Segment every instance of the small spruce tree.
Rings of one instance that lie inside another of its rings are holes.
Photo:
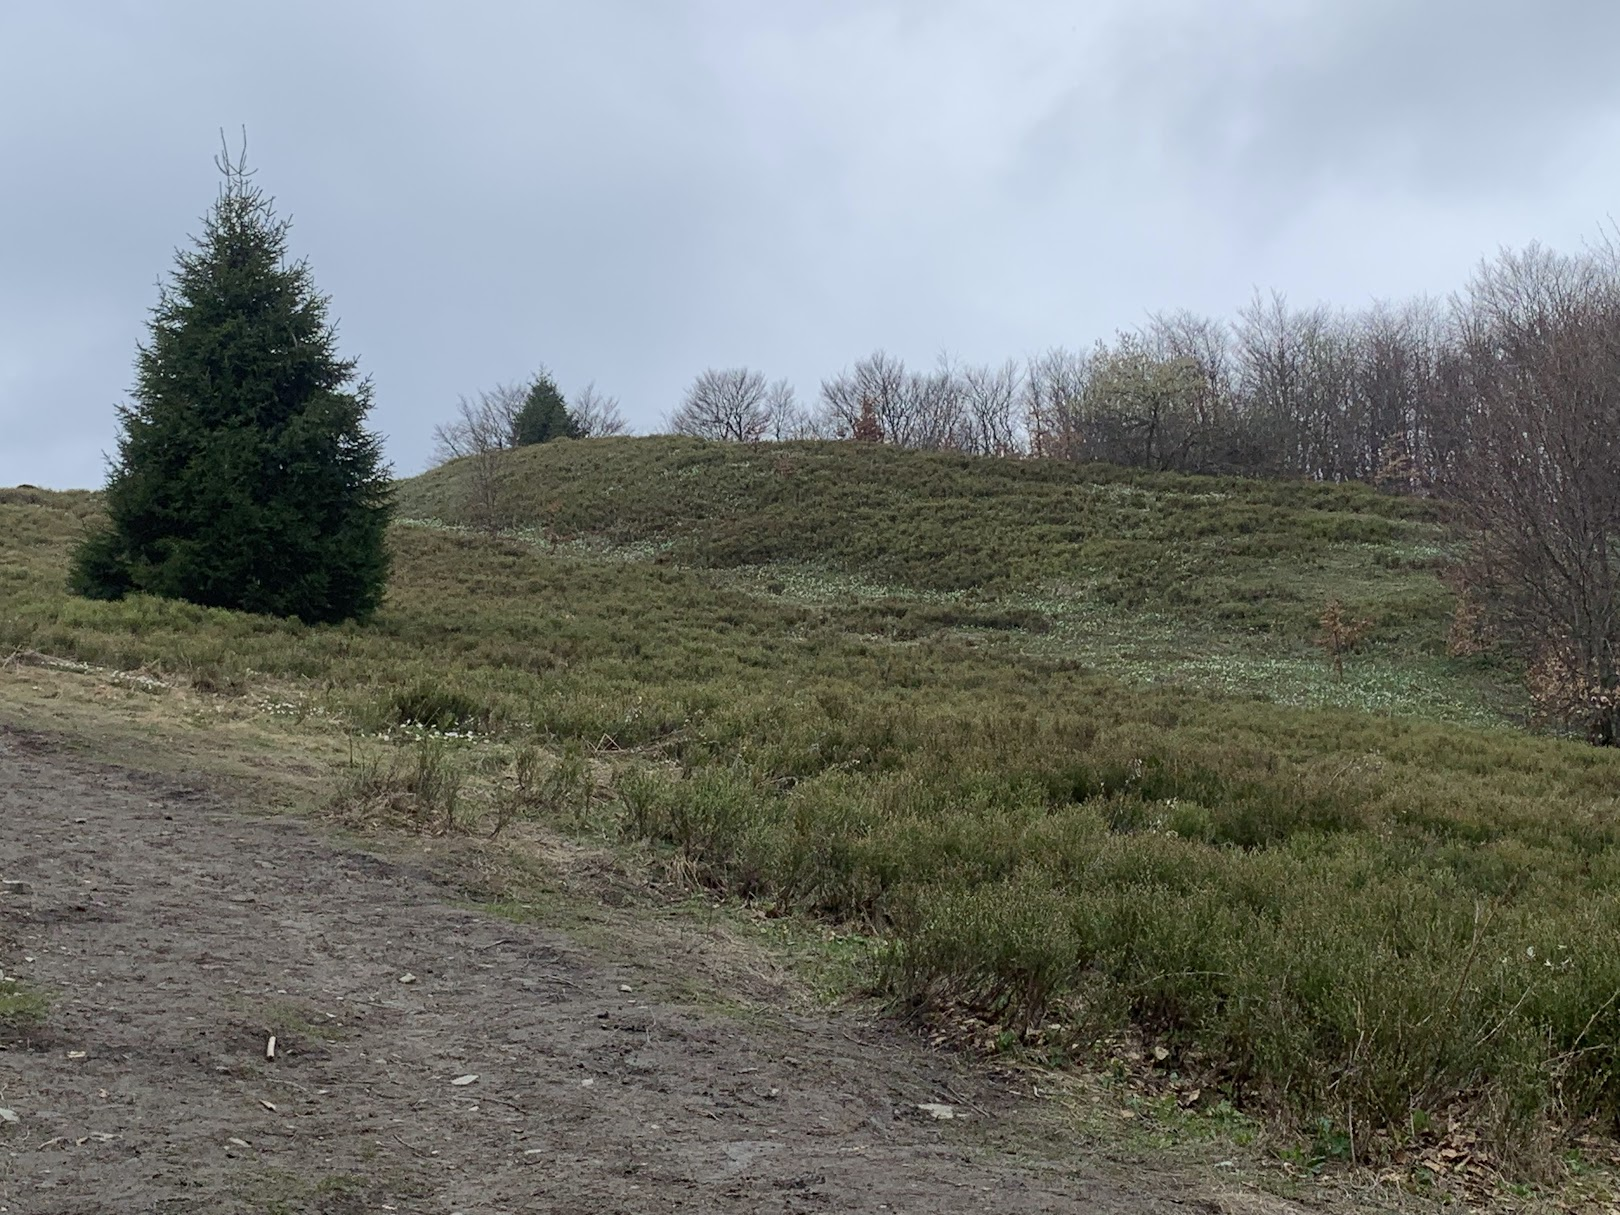
[[[582,428],[569,410],[565,399],[549,372],[542,370],[536,376],[528,392],[526,399],[513,424],[513,447],[547,442],[559,438],[581,438]]]
[[[357,377],[356,361],[339,357],[327,298],[316,291],[306,262],[286,262],[288,222],[275,218],[271,200],[251,183],[244,155],[216,161],[226,180],[193,248],[178,252],[172,281],[160,287],[147,342],[139,348],[133,404],[119,409],[122,431],[104,495],[108,524],[81,543],[71,567],[70,586],[84,596],[112,600],[134,591],[320,623],[366,616],[382,598],[389,565],[385,534],[391,507],[390,482],[378,439],[362,425],[373,399],[369,381]]]

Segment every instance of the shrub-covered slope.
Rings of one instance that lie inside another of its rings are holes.
[[[408,718],[469,727],[483,737],[591,749],[617,773],[597,826],[681,856],[682,870],[722,894],[856,928],[878,942],[882,985],[901,1004],[1052,1053],[1134,1040],[1217,1099],[1305,1120],[1376,1154],[1442,1131],[1452,1116],[1524,1149],[1577,1125],[1614,1131],[1620,1108],[1620,754],[1515,729],[1488,711],[1489,669],[1444,654],[1449,601],[1431,566],[1449,541],[1427,506],[1354,489],[1169,478],[827,445],[744,450],[660,439],[552,444],[510,462],[508,491],[532,530],[495,537],[426,522],[395,525],[395,578],[374,624],[318,627],[146,599],[92,604],[62,592],[67,550],[95,503],[89,497],[0,491],[0,644],[191,677],[201,685],[328,715],[343,727],[377,729]],[[1371,648],[1346,660],[1351,699],[1304,638],[1328,594],[1380,620]],[[452,523],[465,508],[463,470],[451,466],[401,487],[407,514]],[[1224,664],[1256,675],[1232,691],[1210,672]],[[1369,671],[1403,689],[1385,714]]]

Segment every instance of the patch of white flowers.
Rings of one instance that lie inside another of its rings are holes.
[[[1550,956],[1540,955],[1534,945],[1527,945],[1523,954],[1524,961],[1533,964],[1539,960],[1543,968],[1560,972],[1570,970],[1575,964],[1575,958],[1566,945],[1558,945]],[[1508,966],[1515,960],[1510,956],[1502,958],[1502,965]]]
[[[442,729],[415,723],[403,723],[381,730],[374,736],[380,740],[394,742],[402,741],[419,742],[427,740],[456,740],[474,742],[486,737],[469,727]]]

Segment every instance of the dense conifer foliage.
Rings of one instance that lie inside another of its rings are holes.
[[[307,263],[287,261],[287,228],[241,161],[220,160],[226,181],[192,248],[177,253],[176,268],[152,312],[149,340],[139,350],[133,402],[120,410],[122,432],[106,491],[107,527],[89,536],[75,554],[70,583],[79,594],[107,600],[138,592],[316,622],[366,616],[381,600],[388,569],[385,535],[390,511],[390,485],[378,438],[364,426],[373,393],[353,359],[340,358],[327,298],[316,291]]]

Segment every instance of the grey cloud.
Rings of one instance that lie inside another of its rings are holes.
[[[746,0],[423,3],[289,1],[266,11],[187,0],[0,8],[0,45],[11,50],[0,96],[0,483],[96,484],[157,279],[213,197],[216,129],[248,126],[249,151],[340,318],[344,346],[377,381],[377,424],[400,472],[422,468],[433,428],[459,395],[549,364],[567,391],[594,379],[641,429],[654,426],[703,367],[749,363],[813,396],[818,379],[878,346],[923,363],[944,347],[978,360],[1090,340],[1157,307],[1230,308],[1259,280],[1310,294],[1362,293],[1383,282],[1445,291],[1464,261],[1525,230],[1558,244],[1608,211],[1612,174],[1598,160],[1575,182],[1563,170],[1616,98],[1603,64],[1620,12],[1570,3],[1248,4],[952,0]]]
[[[1145,111],[1162,124],[1169,151],[1235,192],[1257,183],[1274,190],[1340,188],[1383,181],[1385,188],[1448,195],[1477,192],[1520,193],[1557,187],[1544,176],[1562,149],[1620,110],[1620,80],[1612,71],[1614,47],[1620,35],[1620,9],[1601,0],[1428,0],[1369,0],[1363,3],[1239,12],[1215,6],[1160,13],[1158,22],[1122,24],[1112,99],[1121,110]]]

